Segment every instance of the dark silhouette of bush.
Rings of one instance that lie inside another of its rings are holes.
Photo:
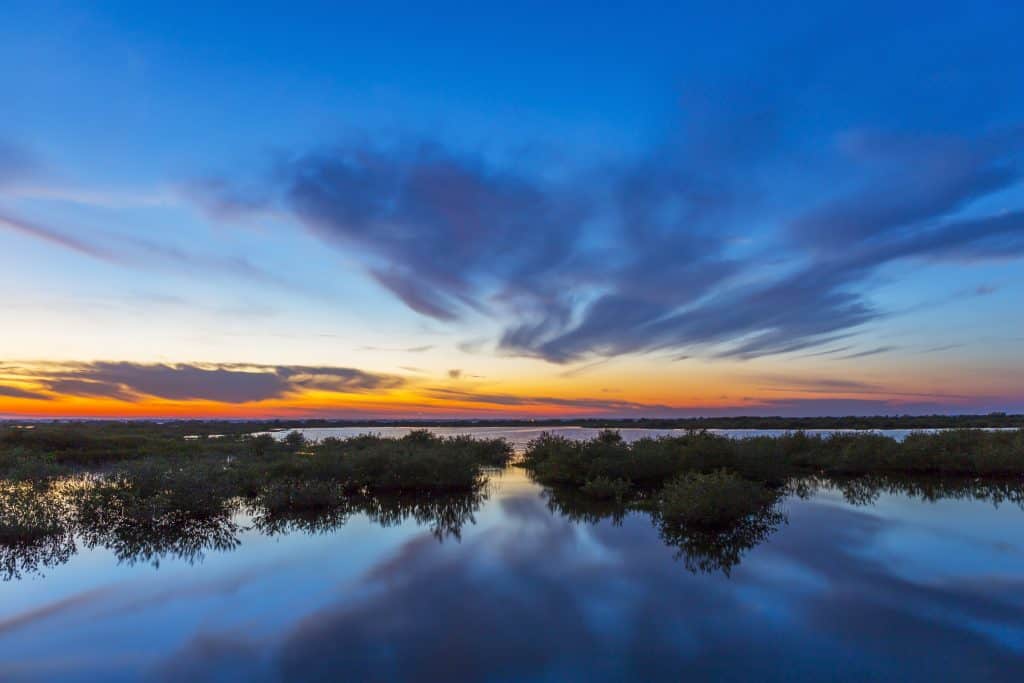
[[[669,482],[662,488],[657,498],[657,510],[663,520],[700,529],[717,529],[730,526],[772,504],[779,497],[762,484],[744,479],[724,469],[705,474],[696,472],[684,474]]]
[[[730,438],[706,432],[689,432],[681,435],[641,439],[631,444],[603,435],[589,441],[574,441],[547,433],[530,443],[520,463],[539,481],[546,485],[583,487],[599,479],[630,481],[637,490],[660,487],[673,478],[688,472],[707,473],[724,468],[750,479],[778,486],[792,477],[822,475],[878,475],[882,474],[949,475],[994,478],[1024,476],[1024,431],[953,430],[944,432],[910,434],[903,442],[873,432],[812,435],[801,432],[775,437]]]

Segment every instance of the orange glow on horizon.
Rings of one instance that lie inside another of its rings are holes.
[[[358,419],[559,418],[687,415],[727,408],[735,409],[764,407],[763,399],[835,399],[836,395],[814,395],[802,392],[781,396],[777,392],[765,397],[748,397],[744,402],[709,399],[674,403],[647,403],[630,399],[613,399],[606,405],[590,404],[584,400],[574,404],[572,397],[551,399],[549,394],[539,397],[521,396],[512,404],[470,399],[443,399],[413,392],[375,396],[362,394],[328,394],[321,392],[311,392],[283,398],[242,403],[230,403],[205,400],[174,401],[155,398],[145,398],[135,401],[67,396],[56,396],[49,400],[0,397],[0,417],[50,419],[68,418],[117,419],[230,419],[319,418]]]
[[[365,373],[370,378],[386,378],[381,386],[330,389],[304,378],[301,383],[277,385],[272,366],[230,366],[231,378],[252,374],[270,378],[274,397],[250,401],[163,398],[144,392],[149,387],[175,394],[197,389],[183,378],[166,376],[183,370],[175,365],[132,365],[132,369],[157,369],[164,384],[157,386],[139,380],[134,386],[116,374],[105,382],[90,377],[78,382],[80,369],[89,365],[66,362],[10,364],[0,375],[0,417],[38,419],[75,418],[265,419],[280,418],[395,419],[645,417],[665,417],[729,412],[736,414],[781,414],[776,408],[788,401],[798,406],[811,401],[861,401],[867,411],[876,405],[892,413],[903,405],[924,404],[937,398],[950,410],[969,412],[976,397],[1010,395],[1006,388],[982,376],[955,378],[962,392],[958,395],[943,394],[940,386],[927,378],[935,373],[887,373],[886,389],[871,382],[842,382],[817,379],[815,374],[773,373],[764,367],[705,363],[665,366],[656,362],[629,361],[571,377],[545,364],[484,376]],[[197,390],[217,395],[222,375],[203,375],[204,385]],[[107,393],[101,397],[75,394],[76,390]],[[190,365],[214,373],[219,366]],[[68,378],[69,393],[62,393],[61,380]],[[267,387],[257,383],[255,391],[267,394]],[[245,376],[246,384],[256,378]]]

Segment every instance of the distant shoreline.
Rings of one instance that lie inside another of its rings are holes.
[[[236,419],[222,420],[175,418],[170,419],[148,418],[0,418],[0,425],[21,425],[63,423],[145,423],[187,427],[191,433],[201,432],[234,433],[298,428],[373,427],[529,427],[535,428],[552,427],[679,429],[728,429],[789,430],[856,429],[867,430],[890,429],[1008,428],[1024,428],[1024,414],[989,413],[982,415],[865,416],[801,417],[759,416],[664,418],[501,419],[386,419],[364,420],[328,419]]]

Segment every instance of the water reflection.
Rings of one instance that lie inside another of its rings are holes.
[[[988,502],[997,507],[1002,504],[1010,504],[1024,509],[1024,482],[1014,479],[991,479],[987,480],[967,478],[869,476],[851,477],[808,478],[794,483],[791,490],[806,498],[818,489],[838,489],[849,504],[866,506],[876,503],[882,494],[896,494],[929,502],[936,502],[947,499]]]
[[[0,482],[0,573],[4,580],[16,579],[67,562],[77,551],[73,532],[68,520],[68,511],[60,496],[46,487]]]
[[[615,500],[597,500],[583,494],[577,489],[548,487],[543,492],[549,510],[577,523],[596,524],[606,519],[618,527],[631,511],[640,511],[641,516],[646,516],[657,530],[663,543],[676,551],[675,556],[691,572],[721,572],[727,576],[740,561],[744,553],[767,539],[787,519],[778,507],[783,494],[781,489],[771,502],[760,507],[751,514],[733,523],[715,529],[700,528],[664,518],[655,511],[645,512],[647,500],[627,505]]]
[[[21,561],[23,579],[0,585],[0,680],[311,681],[315,680],[434,681],[795,680],[1019,680],[1024,665],[1024,550],[1020,486],[967,481],[807,480],[788,484],[776,504],[730,528],[702,536],[691,529],[668,529],[652,513],[611,503],[588,503],[569,492],[540,488],[513,470],[489,487],[464,496],[346,497],[327,505],[290,512],[257,500],[226,500],[227,509],[204,503],[187,513],[176,540],[162,503],[134,509],[124,500],[116,515],[94,517],[76,512],[83,499],[65,490],[7,489],[0,507],[4,528],[36,528],[73,541],[70,558],[36,546],[37,560],[71,565],[32,582],[33,563]],[[126,561],[114,571],[105,555],[84,556],[90,525],[96,544]],[[234,528],[230,548],[213,549],[225,511]],[[197,546],[207,554],[202,564],[184,568],[170,561],[180,549],[185,560]],[[165,558],[158,573],[140,561],[153,552]],[[160,539],[134,546],[127,542],[145,529]]]
[[[140,492],[124,479],[64,480],[42,485],[0,483],[0,573],[6,582],[67,563],[80,547],[110,551],[119,562],[129,565],[140,562],[158,566],[164,557],[194,563],[202,560],[209,551],[224,552],[239,548],[243,532],[254,531],[268,537],[335,533],[356,515],[384,529],[411,521],[428,529],[436,541],[461,540],[464,527],[477,523],[475,515],[489,498],[489,484],[467,492],[374,494],[339,490],[325,497],[322,490],[305,505],[280,505],[273,490],[248,499],[218,494],[215,488],[178,490],[166,487]],[[926,501],[957,500],[984,501],[996,506],[1008,503],[1024,509],[1024,484],[1014,481],[984,481],[969,479],[859,477],[855,478],[809,478],[791,481],[774,490],[771,500],[736,522],[716,529],[699,528],[663,518],[643,494],[628,504],[615,500],[596,500],[573,488],[544,487],[539,493],[548,514],[575,524],[621,526],[628,516],[646,520],[689,572],[730,575],[746,554],[772,536],[788,521],[781,504],[788,498],[807,499],[826,491],[837,491],[849,505],[870,506],[887,494]]]
[[[324,534],[336,531],[357,514],[384,528],[410,521],[429,528],[436,540],[461,539],[463,527],[475,523],[474,514],[488,497],[486,485],[464,492],[370,494],[361,492],[342,492],[315,505],[278,506],[271,493],[247,499],[188,489],[159,488],[140,492],[132,481],[113,478],[64,480],[44,485],[0,483],[0,571],[4,580],[12,580],[68,562],[81,546],[88,549],[101,548],[112,552],[118,562],[130,565],[143,561],[157,567],[164,557],[194,562],[201,561],[209,551],[226,552],[240,547],[240,534],[253,529],[269,537],[298,532]]]
[[[1000,596],[988,594],[968,582],[933,585],[893,577],[883,562],[857,554],[885,529],[870,517],[838,510],[797,510],[801,535],[762,559],[754,571],[738,572],[726,583],[716,576],[675,571],[652,536],[655,530],[642,514],[625,513],[615,527],[610,517],[582,526],[549,514],[532,495],[502,499],[503,525],[464,545],[442,546],[415,538],[364,576],[354,592],[313,610],[285,635],[268,666],[276,680],[327,680],[342,670],[354,680],[423,681],[543,680],[547,681],[872,679],[948,680],[971,673],[984,680],[1011,680],[1020,670],[1020,655],[984,630],[1001,630],[1008,639],[1020,636],[1019,613]],[[208,642],[197,642],[176,653],[167,678],[224,669],[243,656],[235,649],[222,660]]]
[[[399,525],[411,519],[421,526],[429,527],[433,536],[440,541],[450,537],[459,540],[464,526],[475,523],[474,514],[487,498],[487,488],[458,493],[447,492],[426,494],[396,493],[385,495],[375,494],[349,493],[328,504],[304,509],[271,509],[257,499],[249,505],[254,528],[269,536],[281,535],[293,532],[324,533],[335,531],[349,521],[354,514],[361,514],[372,522],[385,528]]]

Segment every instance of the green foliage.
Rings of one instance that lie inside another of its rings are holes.
[[[307,443],[307,441],[303,434],[297,431],[290,431],[282,440],[283,445],[291,451],[296,452],[302,449]]]
[[[628,481],[621,479],[612,479],[602,476],[596,478],[588,481],[581,488],[581,492],[587,496],[599,500],[622,500],[630,490],[631,485]]]
[[[430,524],[437,537],[458,536],[485,496],[487,473],[508,464],[513,452],[506,441],[440,437],[421,429],[399,439],[371,435],[309,442],[298,433],[250,435],[233,423],[113,423],[38,424],[32,430],[0,425],[0,572],[8,577],[63,562],[75,551],[75,543],[111,548],[121,559],[156,561],[168,554],[195,560],[209,550],[227,550],[238,544],[238,511],[247,510],[255,526],[267,534],[290,530],[325,531],[343,524],[352,514],[361,513],[383,526],[410,520]],[[546,434],[531,443],[520,462],[545,487],[550,508],[577,521],[621,520],[629,513],[649,514],[667,543],[677,548],[691,570],[728,572],[746,551],[768,536],[783,521],[776,504],[783,492],[804,493],[821,481],[837,487],[852,503],[870,503],[883,490],[905,491],[929,500],[950,496],[971,496],[1023,504],[1024,432],[963,430],[912,434],[902,443],[874,433],[815,435],[798,432],[779,437],[731,439],[701,430],[627,443],[618,432],[607,430],[586,443]]]
[[[64,500],[48,486],[40,486],[23,483],[0,482],[0,576],[5,580],[21,577],[23,573],[36,573],[47,567],[52,567],[67,561],[74,553],[76,549],[72,532],[67,522],[68,510]]]
[[[706,432],[689,432],[680,435],[641,439],[631,444],[605,435],[582,443],[546,433],[529,444],[521,463],[539,482],[552,486],[572,486],[582,489],[598,479],[631,481],[639,492],[660,487],[669,480],[686,473],[707,473],[726,468],[748,479],[779,485],[792,477],[820,475],[839,476],[892,474],[947,475],[995,478],[1024,476],[1024,430],[993,431],[975,430],[954,430],[942,432],[911,434],[902,442],[872,432],[811,435],[801,432],[781,436],[734,439]],[[602,487],[588,488],[597,494],[602,494]]]
[[[157,481],[156,469],[164,473],[159,476],[186,476],[173,470],[188,470],[222,484],[230,480],[239,495],[255,495],[267,481],[277,479],[335,481],[347,489],[369,488],[374,490],[465,489],[478,485],[486,468],[505,466],[513,452],[504,440],[478,440],[467,437],[443,438],[421,429],[399,439],[365,436],[348,439],[326,439],[318,443],[308,442],[299,432],[290,432],[280,440],[269,434],[237,434],[189,439],[178,429],[169,429],[154,423],[77,423],[68,425],[36,425],[34,429],[0,428],[0,478],[21,481],[40,481],[100,469],[128,474],[140,481]]]
[[[747,480],[723,469],[706,474],[691,472],[670,481],[661,491],[657,499],[657,508],[663,520],[702,529],[718,529],[730,526],[768,506],[778,497],[763,484]]]
[[[0,493],[0,560],[7,562],[8,577],[29,566],[29,558],[46,565],[47,554],[59,562],[72,529],[87,547],[109,547],[122,559],[153,561],[167,554],[194,560],[210,549],[229,549],[238,543],[236,513],[247,506],[267,529],[287,527],[322,528],[341,523],[356,508],[387,521],[412,517],[434,521],[435,534],[457,534],[469,504],[452,507],[451,500],[479,499],[488,469],[507,465],[512,450],[504,440],[476,440],[466,437],[442,438],[421,430],[398,440],[373,436],[310,442],[294,431],[277,440],[272,434],[237,434],[189,439],[179,430],[157,424],[80,424],[0,430],[0,483],[8,487]],[[48,494],[55,482],[75,482],[58,498]],[[63,500],[60,517],[50,501]],[[396,506],[380,502],[386,499],[401,502]]]
[[[345,492],[336,482],[316,480],[286,479],[271,482],[267,485],[259,499],[262,506],[269,513],[273,515],[289,512],[316,511],[328,509],[339,505],[345,499]]]

